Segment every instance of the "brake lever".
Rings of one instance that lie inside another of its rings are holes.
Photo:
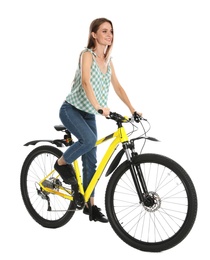
[[[147,119],[146,119],[141,116],[135,111],[133,114],[133,117],[134,121],[138,123],[142,120],[147,121]]]

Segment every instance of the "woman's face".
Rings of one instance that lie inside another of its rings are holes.
[[[109,22],[106,22],[102,23],[99,27],[99,28],[96,33],[92,32],[92,35],[95,39],[98,44],[105,45],[105,46],[110,45],[112,44],[113,36],[113,30],[111,24]]]

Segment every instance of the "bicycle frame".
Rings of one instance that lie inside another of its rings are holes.
[[[96,142],[96,146],[97,146],[103,143],[108,140],[113,139],[114,139],[108,148],[103,156],[101,161],[98,166],[86,190],[87,191],[84,191],[78,160],[75,160],[73,163],[76,175],[76,177],[78,181],[79,191],[84,197],[85,202],[89,202],[88,201],[102,174],[107,164],[112,156],[112,155],[116,149],[119,143],[123,143],[128,142],[128,137],[124,127],[120,126],[115,132],[105,137],[100,139]],[[44,179],[40,181],[39,185],[47,192],[55,194],[67,199],[72,200],[73,200],[73,196],[70,195],[50,188],[43,185],[43,182],[52,175],[55,171],[54,169],[53,171],[48,174]],[[66,191],[62,186],[59,186],[59,189]]]

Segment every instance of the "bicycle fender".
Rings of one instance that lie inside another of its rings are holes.
[[[153,141],[159,142],[159,140],[153,137],[146,137],[142,136],[144,137],[139,137],[133,140],[143,139]]]
[[[107,171],[105,176],[107,177],[108,176],[114,171],[120,162],[121,159],[124,153],[124,151],[125,150],[121,149],[116,156],[110,165]]]
[[[24,146],[35,145],[40,142],[48,142],[52,144],[54,144],[58,147],[63,147],[64,145],[64,141],[62,140],[34,140],[32,141],[27,142],[29,143],[24,144]]]

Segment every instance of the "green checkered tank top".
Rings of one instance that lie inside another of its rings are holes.
[[[104,75],[100,69],[96,62],[95,58],[96,54],[90,49],[86,48],[81,54],[87,51],[91,52],[93,56],[93,61],[91,67],[91,76],[90,81],[95,94],[96,98],[99,103],[100,107],[107,107],[108,93],[109,95],[109,88],[111,80],[111,72],[110,61],[108,64],[107,71]],[[96,114],[98,113],[94,108],[88,99],[82,86],[80,62],[79,60],[78,68],[77,68],[71,91],[67,96],[66,99],[67,102],[74,106],[78,109],[92,114]]]

